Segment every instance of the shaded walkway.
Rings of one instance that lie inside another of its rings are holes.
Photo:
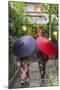
[[[38,62],[34,61],[36,62],[31,62],[30,71],[30,78],[29,85],[28,86],[26,85],[23,87],[35,87],[48,86],[54,86],[58,85],[58,72],[55,65],[55,61],[53,60],[49,60],[47,63],[46,71],[45,78],[45,82],[41,82],[40,77],[39,69],[38,66]],[[17,76],[11,85],[10,88],[21,88],[20,79],[20,74],[19,72]]]

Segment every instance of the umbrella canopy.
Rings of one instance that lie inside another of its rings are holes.
[[[36,45],[39,50],[40,50],[45,54],[49,56],[55,56],[56,54],[56,48],[52,41],[50,41],[46,38],[42,37],[38,37],[36,40]]]
[[[13,47],[13,51],[16,56],[21,58],[29,56],[32,54],[36,47],[35,39],[31,36],[27,35],[21,37],[14,43]]]

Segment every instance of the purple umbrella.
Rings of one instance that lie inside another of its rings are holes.
[[[16,56],[21,58],[29,56],[32,54],[36,47],[35,39],[31,36],[27,35],[21,37],[14,43],[13,47],[13,51],[15,55]]]

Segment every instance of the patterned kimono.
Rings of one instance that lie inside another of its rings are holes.
[[[22,60],[21,58],[21,63],[20,67],[21,73],[21,81],[23,81],[24,82],[29,80],[29,70],[30,60],[27,58],[23,58]]]

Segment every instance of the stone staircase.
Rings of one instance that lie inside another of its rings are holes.
[[[30,68],[30,76],[29,87],[39,87],[40,85],[39,86],[40,82],[40,75],[39,71],[38,62],[32,62]]]
[[[30,67],[30,77],[29,84],[27,87],[26,85],[22,88],[26,88],[29,87],[27,88],[36,87],[42,87],[53,86],[57,86],[58,84],[58,72],[55,65],[55,61],[53,60],[50,61],[50,59],[47,63],[46,68],[45,81],[43,82],[41,82],[39,69],[38,64],[38,62],[34,61],[36,62],[31,62]],[[11,88],[21,88],[20,79],[20,70],[16,77],[12,84],[11,83]]]

